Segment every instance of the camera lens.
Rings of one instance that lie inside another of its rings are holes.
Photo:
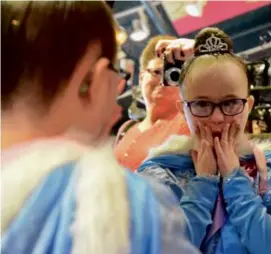
[[[170,79],[174,82],[178,82],[180,77],[180,73],[176,71],[172,71],[170,74]]]
[[[165,77],[166,81],[169,86],[177,86],[181,85],[179,83],[180,79],[181,69],[179,68],[174,67],[169,69],[165,72]]]

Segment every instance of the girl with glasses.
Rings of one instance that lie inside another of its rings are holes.
[[[181,206],[187,204],[187,198],[182,195],[194,195],[189,190],[189,186],[197,181],[197,195],[201,196],[200,204],[206,204],[204,209],[192,209],[200,222],[208,213],[210,219],[204,229],[205,234],[201,239],[197,234],[198,228],[193,228],[189,235],[191,241],[197,245],[203,253],[246,254],[271,253],[271,147],[270,142],[260,144],[250,143],[244,132],[248,117],[254,102],[253,97],[249,96],[248,82],[246,68],[242,60],[233,53],[233,47],[231,39],[222,31],[216,28],[205,28],[196,35],[193,57],[185,62],[181,75],[181,82],[180,92],[183,102],[179,106],[183,111],[192,134],[192,138],[177,136],[171,137],[166,143],[150,152],[149,158],[138,170],[141,174],[159,178],[162,182],[166,183],[179,198]],[[187,214],[187,229],[191,227],[190,221],[196,219]]]

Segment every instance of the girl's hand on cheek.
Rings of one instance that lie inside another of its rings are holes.
[[[236,142],[240,131],[240,127],[235,121],[234,123],[225,125],[222,135],[221,139],[220,141],[218,137],[215,137],[214,144],[215,152],[216,154],[218,167],[221,174],[224,177],[231,173],[234,170],[240,167],[240,164],[239,159],[236,152]]]
[[[211,133],[208,127],[204,127],[203,125],[199,123],[197,127],[196,134],[197,138],[199,142],[199,147],[198,151],[192,150],[191,153],[192,157],[195,167],[196,172],[198,176],[215,175],[217,174],[217,165],[216,161],[211,142],[212,142]]]

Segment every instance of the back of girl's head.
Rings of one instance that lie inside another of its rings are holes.
[[[112,61],[114,60],[116,51],[116,44],[114,31],[113,20],[109,7],[102,1],[38,1],[11,2],[1,2],[2,12],[1,18],[2,24],[2,90],[1,99],[3,108],[6,109],[12,106],[13,102],[18,98],[26,96],[45,106],[49,106],[56,96],[65,86],[79,60],[83,57],[90,43],[95,42],[100,43],[102,53],[101,57],[105,57]]]
[[[183,71],[181,75],[181,83],[185,83],[185,79],[191,75],[192,70],[195,70],[195,68],[200,68],[204,66],[205,68],[209,66],[217,63],[217,61],[234,61],[240,68],[240,69],[246,73],[246,66],[242,60],[242,59],[237,56],[233,53],[233,43],[230,37],[223,31],[217,28],[213,27],[208,27],[203,29],[196,35],[195,39],[194,52],[194,56],[185,63],[184,66]]]

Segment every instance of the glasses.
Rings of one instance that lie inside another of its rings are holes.
[[[108,68],[114,72],[120,75],[120,70],[117,69],[112,62],[110,64],[109,62]]]
[[[189,101],[191,102],[186,101],[184,102],[189,108],[191,112],[191,114],[197,117],[208,117],[212,115],[216,107],[218,107],[223,114],[227,116],[234,116],[239,114],[243,112],[246,102],[247,104],[247,99],[228,99],[230,100],[225,100],[219,103],[215,103],[208,101]]]

